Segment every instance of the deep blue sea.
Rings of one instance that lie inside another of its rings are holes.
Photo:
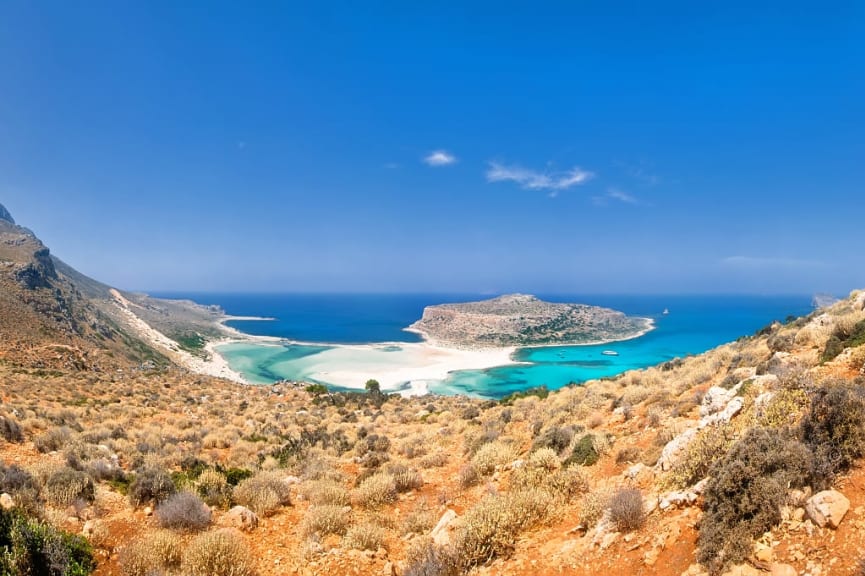
[[[481,370],[459,370],[448,375],[446,379],[426,382],[429,391],[446,394],[465,394],[495,398],[530,387],[545,385],[553,389],[575,382],[613,375],[632,369],[654,365],[676,357],[699,353],[753,332],[773,321],[806,314],[812,310],[811,296],[675,295],[540,295],[545,301],[574,302],[609,307],[632,315],[656,319],[656,329],[638,339],[595,346],[569,346],[519,349],[513,356],[514,364]],[[476,300],[488,297],[474,294],[425,295],[265,294],[164,293],[156,296],[172,298],[188,298],[203,304],[218,304],[230,315],[272,317],[273,321],[233,321],[228,324],[248,334],[278,337],[296,342],[325,344],[312,346],[287,343],[283,346],[235,345],[220,349],[233,368],[243,373],[251,383],[267,383],[282,379],[309,379],[309,367],[321,353],[334,349],[333,345],[419,342],[419,336],[401,330],[421,317],[425,305]],[[618,356],[604,355],[601,351],[616,351]],[[325,375],[316,380],[330,385]],[[324,374],[319,361],[316,374]],[[400,348],[394,347],[395,358]]]

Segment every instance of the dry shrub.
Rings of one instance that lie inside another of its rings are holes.
[[[511,445],[498,441],[482,444],[473,457],[471,462],[482,476],[487,476],[492,474],[497,466],[505,465],[516,459],[517,455],[515,450]]]
[[[413,534],[424,534],[433,528],[436,523],[436,517],[433,512],[425,508],[412,511],[408,514],[403,521],[402,526],[402,532],[404,535]]]
[[[271,515],[284,506],[290,504],[290,490],[289,485],[285,483],[282,473],[263,471],[242,481],[234,490],[234,498],[236,502],[249,508],[257,514],[265,516]]]
[[[184,551],[182,561],[182,573],[186,576],[251,576],[255,574],[255,563],[242,536],[236,529],[221,529],[216,531],[208,532],[201,534],[192,540]]]
[[[465,489],[475,486],[480,482],[481,476],[476,467],[470,463],[462,465],[458,473],[458,479],[460,488]]]
[[[641,528],[645,523],[646,517],[643,504],[643,497],[641,491],[635,488],[620,488],[612,497],[609,502],[610,518],[620,532],[630,532]]]
[[[190,492],[180,492],[173,495],[159,505],[154,512],[161,527],[183,530],[204,530],[211,522],[211,511],[207,506],[197,495]]]
[[[587,529],[593,527],[602,517],[607,509],[611,496],[610,491],[603,489],[598,489],[586,493],[581,501],[580,514],[581,524]]]
[[[309,508],[301,526],[301,531],[306,537],[315,534],[319,536],[324,536],[328,534],[336,534],[340,535],[345,534],[349,523],[349,515],[346,507],[335,505],[322,505],[318,506],[313,506]]]
[[[403,576],[457,576],[460,572],[460,563],[454,550],[448,547],[437,546],[430,537],[415,539],[409,546],[406,553],[405,567],[402,573]]]
[[[352,500],[364,508],[377,508],[383,505],[392,503],[397,500],[397,487],[393,477],[388,474],[381,473],[377,473],[365,479],[361,483],[354,491],[352,496]]]
[[[132,504],[137,506],[151,501],[158,504],[165,500],[176,492],[176,488],[169,474],[164,470],[158,467],[152,466],[148,466],[139,471],[135,477],[129,488],[129,497]]]
[[[15,419],[6,414],[0,414],[0,437],[1,437],[8,442],[15,443],[23,442],[23,435],[19,426]]]
[[[552,448],[546,447],[548,448],[541,448],[536,450],[529,455],[527,465],[533,467],[551,471],[557,470],[562,466],[558,456],[558,451]]]
[[[421,488],[424,482],[420,473],[401,464],[391,464],[386,467],[386,472],[393,477],[396,487],[398,493],[402,493]]]
[[[141,537],[121,549],[119,559],[121,570],[124,576],[148,576],[165,571],[174,570],[180,566],[181,560],[181,541],[177,535],[167,530],[161,530]]]
[[[228,482],[224,474],[211,468],[206,468],[199,476],[196,482],[198,493],[207,505],[213,506],[217,506],[224,509],[229,507],[232,497],[232,487]]]
[[[382,545],[385,539],[386,531],[380,526],[371,522],[366,522],[349,527],[343,540],[343,545],[348,548],[360,550],[378,550]]]
[[[68,468],[63,468],[50,476],[45,484],[44,491],[48,503],[57,507],[65,507],[77,501],[93,502],[95,495],[93,482],[88,474]]]
[[[447,462],[448,458],[447,454],[443,452],[434,452],[436,453],[429,454],[421,458],[420,462],[420,466],[425,469],[445,466]]]
[[[341,484],[332,480],[320,480],[307,483],[304,489],[304,493],[307,499],[314,505],[324,505],[326,504],[344,506],[349,504],[350,499],[349,494],[345,487]]]
[[[70,441],[72,436],[72,432],[68,427],[60,426],[49,430],[35,437],[33,440],[34,445],[39,452],[46,453],[60,450],[66,446]]]

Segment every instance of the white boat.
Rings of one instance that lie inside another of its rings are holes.
[[[667,315],[669,314],[669,310],[666,308],[665,308],[662,313],[663,315]]]
[[[605,350],[601,352],[603,355],[612,356],[618,356],[619,354],[618,352],[611,350]]]

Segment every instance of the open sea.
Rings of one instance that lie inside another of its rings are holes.
[[[697,354],[756,331],[771,322],[812,312],[812,296],[690,295],[539,295],[541,299],[557,302],[575,302],[612,308],[630,315],[654,318],[656,329],[634,340],[590,346],[565,346],[518,349],[512,357],[513,364],[479,370],[452,371],[445,379],[425,381],[422,388],[434,393],[498,398],[515,391],[546,384],[550,389],[653,365],[690,354]],[[230,315],[276,318],[270,321],[232,321],[227,324],[245,333],[286,339],[280,344],[238,343],[219,347],[220,354],[251,383],[266,384],[283,379],[316,381],[338,389],[326,377],[311,378],[311,374],[321,374],[322,359],[348,344],[393,344],[376,348],[377,362],[391,354],[394,363],[405,362],[399,343],[420,342],[420,336],[402,330],[420,317],[425,306],[449,302],[466,302],[490,297],[473,294],[428,295],[264,294],[165,293],[156,296],[167,298],[187,298],[202,304],[218,304]],[[354,361],[360,369],[368,360],[359,352],[353,356],[342,355],[342,370],[349,369]],[[401,383],[396,389],[410,388],[411,382]],[[619,355],[603,355],[602,351],[615,351]]]

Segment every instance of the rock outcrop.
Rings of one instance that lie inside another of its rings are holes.
[[[805,510],[809,518],[816,524],[821,527],[828,526],[833,529],[837,529],[850,507],[850,502],[844,495],[839,492],[832,490],[827,490],[818,493],[811,497],[806,503]]]

